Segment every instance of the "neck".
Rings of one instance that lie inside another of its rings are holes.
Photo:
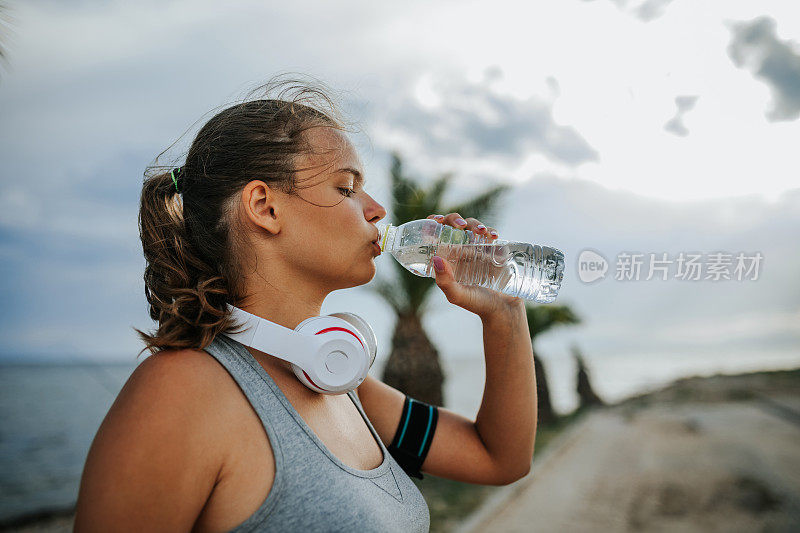
[[[290,281],[268,280],[261,276],[257,276],[246,281],[245,288],[246,299],[237,307],[252,314],[293,330],[304,320],[310,317],[319,316],[326,294],[319,291],[319,288],[297,279]],[[247,346],[252,355],[267,368],[275,370],[281,374],[293,375],[290,363],[271,354]]]
[[[245,303],[239,306],[243,310],[260,317],[290,329],[294,329],[304,320],[310,317],[320,315],[323,299],[304,299],[296,293],[289,294],[282,292],[275,292],[263,290],[247,298]]]
[[[248,312],[290,329],[294,329],[305,319],[314,316],[319,316],[324,301],[330,291],[321,286],[309,273],[293,269],[272,257],[260,262],[259,267],[246,276],[244,285],[245,297],[238,307]]]

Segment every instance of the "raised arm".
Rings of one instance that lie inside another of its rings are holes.
[[[529,333],[524,303],[520,299],[520,304],[505,311],[482,317],[484,354],[486,363],[486,381],[481,405],[478,412],[475,425],[489,454],[503,471],[512,472],[512,477],[520,478],[529,472],[533,458],[537,425],[537,396],[531,339]]]
[[[474,483],[498,485],[512,482],[529,473],[533,457],[537,424],[536,388],[532,346],[526,316],[524,300],[477,286],[463,286],[455,281],[451,266],[445,262],[443,269],[436,272],[436,282],[450,302],[477,314],[482,319],[486,378],[482,401],[475,422],[440,406],[438,422],[428,453],[421,467],[421,471],[445,478]],[[358,390],[365,411],[385,443],[391,442],[397,430],[405,397],[403,393],[369,376],[361,385]],[[478,228],[479,222],[475,218],[466,219],[466,224],[458,224],[459,213],[452,213],[437,221],[488,235],[491,228]]]

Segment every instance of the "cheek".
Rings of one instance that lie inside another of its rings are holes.
[[[311,272],[318,276],[337,278],[348,277],[365,269],[360,264],[369,264],[371,251],[363,229],[363,213],[356,204],[347,209],[329,209],[315,212],[304,218],[301,218],[287,230],[286,240],[283,246],[287,261],[300,270]]]
[[[335,278],[345,276],[358,260],[357,256],[359,252],[352,236],[348,239],[345,232],[329,230],[328,234],[315,231],[304,232],[288,243],[285,251],[287,260],[296,268],[303,271],[311,272],[316,276]]]
[[[321,230],[326,235],[329,240],[336,242],[341,249],[353,249],[359,246],[366,237],[364,229],[364,217],[358,203],[352,202],[353,203],[340,211],[330,213],[330,217],[325,222],[325,229]]]

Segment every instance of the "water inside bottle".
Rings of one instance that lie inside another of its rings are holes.
[[[409,271],[422,277],[436,277],[431,260],[434,255],[438,255],[450,263],[453,269],[456,281],[466,285],[477,285],[542,303],[554,302],[561,284],[564,268],[563,253],[550,247],[498,240],[493,242],[468,244],[450,244],[446,243],[410,245],[400,246],[390,253]]]

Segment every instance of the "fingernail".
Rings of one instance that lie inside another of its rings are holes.
[[[436,271],[442,271],[444,268],[444,264],[443,259],[437,256],[434,256],[432,260],[433,262],[434,267]]]
[[[486,227],[484,225],[480,224],[477,227],[477,229],[485,229]]]
[[[491,231],[491,235],[496,237],[497,235],[498,237],[498,233],[495,231]]]
[[[466,223],[466,221],[465,220],[461,218],[458,218],[454,220],[457,225],[465,225]]]
[[[444,215],[434,215],[434,218],[438,220],[440,220],[444,218]]]

